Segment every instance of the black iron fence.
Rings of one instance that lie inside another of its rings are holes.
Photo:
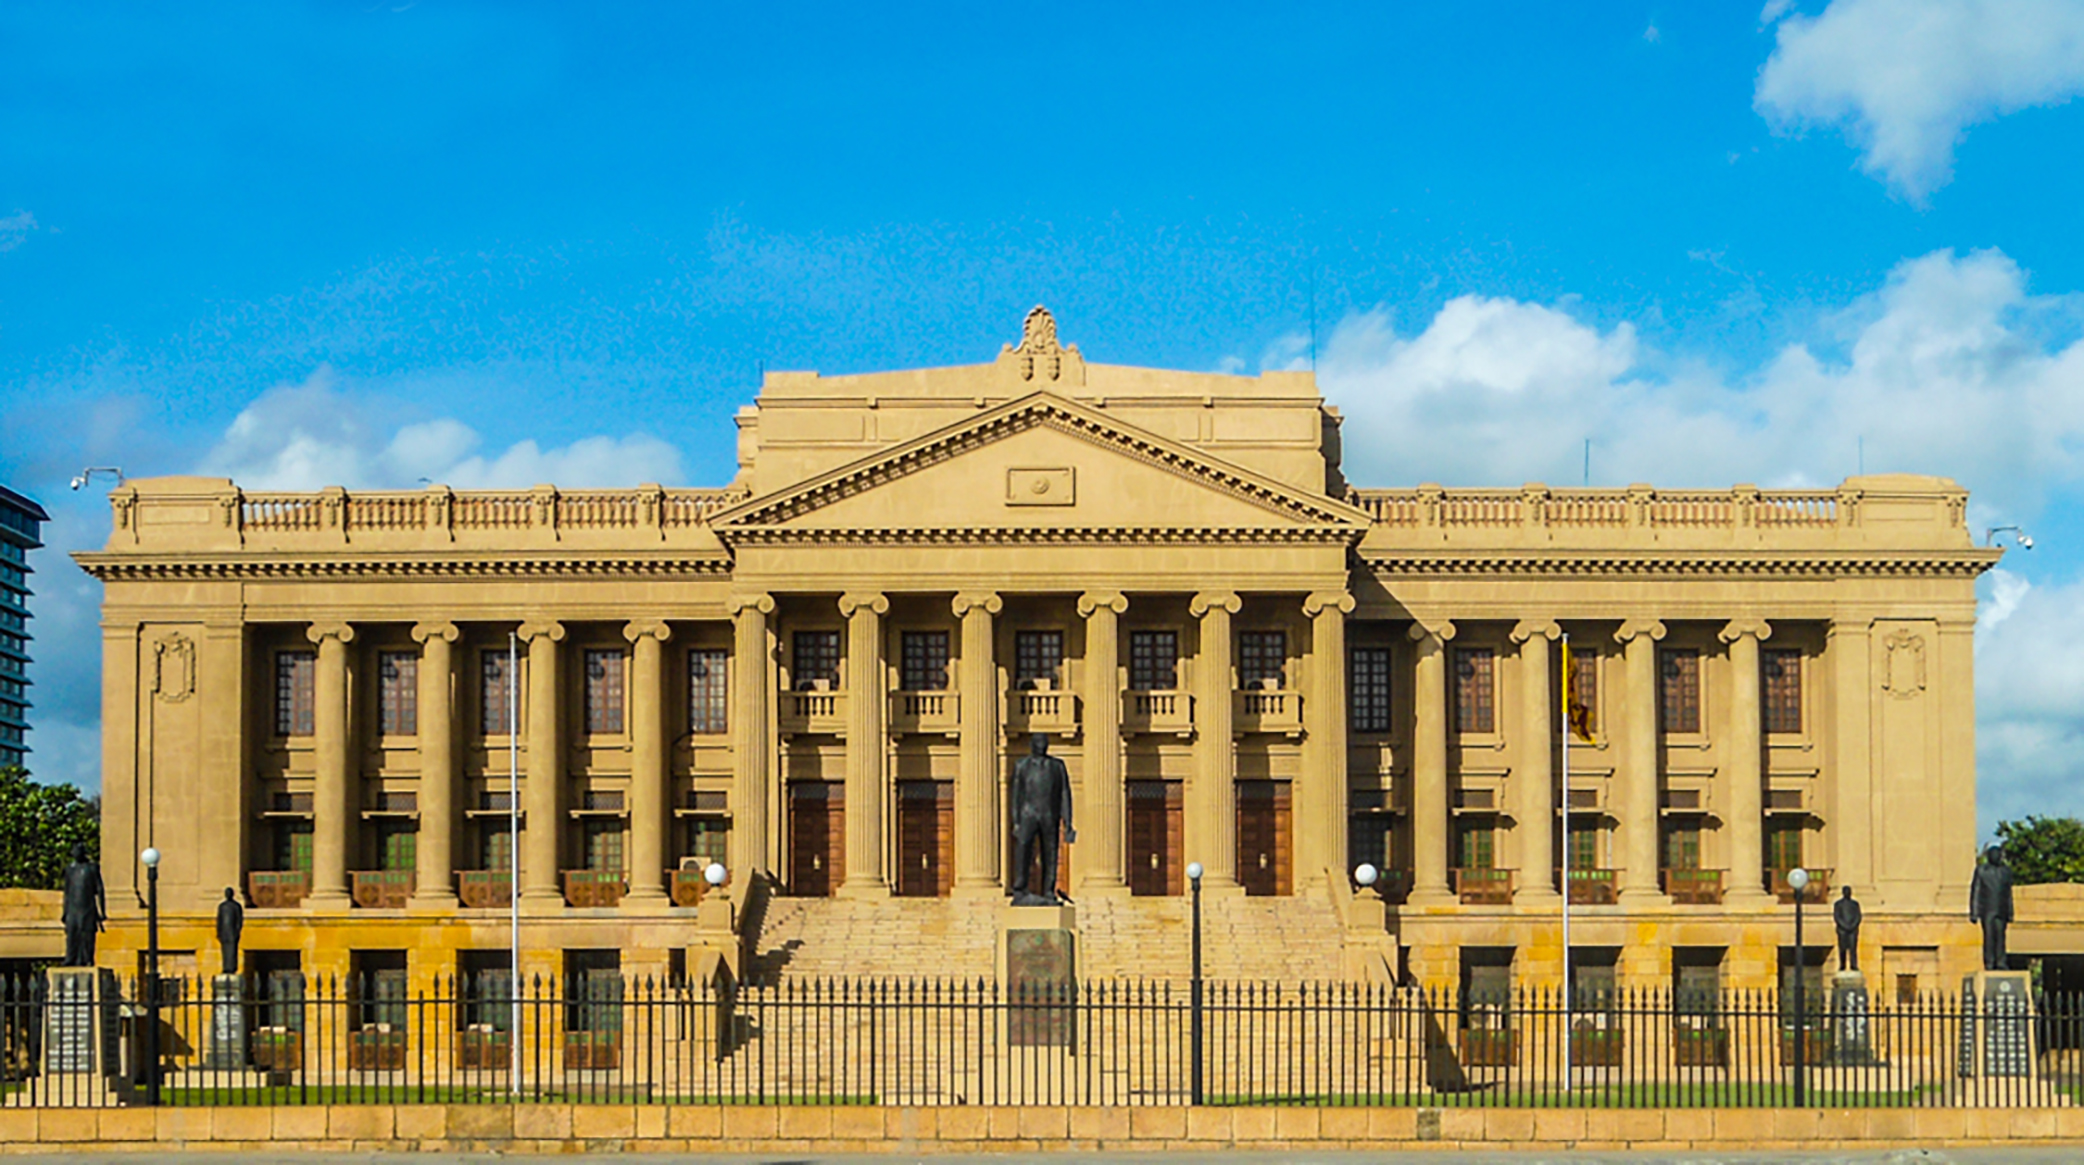
[[[504,972],[444,980],[410,991],[400,976],[306,980],[292,971],[257,979],[163,979],[156,1007],[162,1105],[569,1102],[739,1104],[1104,1105],[1260,1104],[1479,1106],[2031,1106],[2075,1104],[2084,1070],[2084,995],[1981,1000],[1931,994],[1866,1004],[1861,996],[1810,997],[1799,1016],[1789,997],[1769,991],[1601,991],[1570,1000],[1539,990],[1440,992],[1361,984],[1207,983],[1198,1009],[1185,983],[1095,982],[1062,992],[1010,994],[988,981],[802,980],[761,987],[682,983],[599,973],[513,985]],[[11,1107],[143,1104],[152,1009],[136,988],[103,972],[96,990],[54,990],[42,975],[0,982],[1,1104]]]

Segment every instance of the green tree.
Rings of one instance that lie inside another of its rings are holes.
[[[27,770],[19,766],[0,767],[0,887],[58,890],[75,843],[85,843],[91,859],[99,859],[99,803],[81,796],[80,790],[69,784],[43,785],[32,780]]]
[[[2084,823],[2075,818],[2031,815],[2021,821],[2000,822],[1996,830],[2017,883],[2025,884],[2084,882]]]

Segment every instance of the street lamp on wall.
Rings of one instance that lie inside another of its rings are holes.
[[[1995,546],[1996,535],[2007,532],[2012,533],[2015,543],[2022,549],[2031,551],[2035,544],[2033,539],[2020,525],[2004,525],[1986,529],[1986,546]]]
[[[145,1005],[144,1060],[146,1076],[147,1106],[156,1107],[160,1099],[159,1000],[158,869],[162,854],[155,848],[149,846],[139,856],[147,871],[147,934],[145,979],[142,992]]]

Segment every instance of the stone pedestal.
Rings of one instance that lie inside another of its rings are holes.
[[[211,1005],[208,1038],[204,1060],[204,1067],[214,1070],[243,1070],[248,1065],[247,1011],[244,1001],[243,981],[238,975],[218,975],[211,979]]]
[[[111,1052],[120,1032],[114,1012],[118,1004],[113,971],[90,967],[52,968],[48,973],[48,991],[43,1044],[43,1070],[47,1073],[108,1073],[117,1066],[118,1057]]]
[[[1075,1041],[1076,963],[1076,908],[1068,904],[1052,906],[1007,906],[1001,917],[1001,935],[998,952],[999,980],[1002,997],[1007,1003],[1006,1039],[1010,1046],[1072,1048]]]
[[[2034,1076],[2037,1063],[2033,998],[2029,973],[2020,971],[1983,971],[1963,979],[1961,1036],[1958,1071],[1962,1077],[2000,1077],[2021,1078]]]
[[[1863,975],[1856,971],[1840,971],[1831,978],[1829,986],[1833,1062],[1842,1066],[1872,1065],[1877,1062],[1873,1050],[1870,1011],[1870,995]]]

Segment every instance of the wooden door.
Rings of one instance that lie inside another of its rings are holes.
[[[1132,894],[1143,896],[1170,896],[1182,893],[1182,787],[1179,781],[1128,781],[1128,875]]]
[[[899,783],[899,816],[898,893],[902,896],[929,897],[947,896],[953,883],[953,782],[944,781],[904,781]]]
[[[844,786],[837,782],[801,781],[790,784],[790,892],[796,896],[827,897],[842,883],[844,867]]]
[[[1284,896],[1292,893],[1292,814],[1289,781],[1250,780],[1237,782],[1236,854],[1239,866],[1238,878],[1249,896]]]

